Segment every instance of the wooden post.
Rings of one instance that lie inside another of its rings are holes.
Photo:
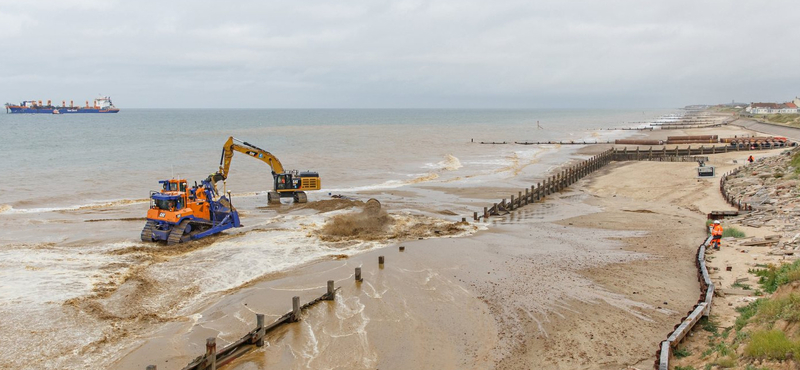
[[[209,370],[216,370],[216,338],[212,337],[207,339],[206,348],[206,358],[209,365]]]
[[[510,195],[510,202],[508,210],[510,210],[509,211],[514,209],[514,195]]]
[[[361,274],[361,267],[356,267],[355,270],[355,281],[360,282],[363,280]]]
[[[535,196],[536,190],[535,185],[532,185],[531,187],[530,202],[528,203],[534,203],[536,199],[535,200]]]
[[[537,182],[535,194],[536,194],[536,199],[535,199],[537,202],[541,200],[541,183],[539,183]]]
[[[264,345],[265,327],[264,322],[265,324],[265,318],[264,314],[257,314],[256,313],[258,334],[256,344],[257,347],[261,347]]]
[[[334,280],[328,280],[327,283],[327,293],[326,300],[334,300],[335,296]]]
[[[483,210],[483,219],[486,220],[489,218],[488,207],[484,207]]]
[[[378,261],[379,261],[379,265],[382,266],[384,265],[384,260],[385,262],[384,256],[379,256]]]
[[[464,217],[463,216],[461,222],[464,223],[466,223],[466,218]]]
[[[528,188],[526,188],[525,191],[525,203],[526,205],[530,203],[530,193]]]
[[[473,220],[476,221],[478,220],[478,212],[474,212],[473,215]]]
[[[399,246],[399,251],[402,252],[405,250],[405,246]]]
[[[157,366],[155,365],[148,365],[146,368],[146,370],[157,370]]]
[[[520,207],[524,205],[523,202],[522,193],[520,190],[518,193],[517,203],[519,204],[516,206]]]
[[[300,305],[299,296],[294,296],[292,299],[292,322],[296,322],[300,320]]]

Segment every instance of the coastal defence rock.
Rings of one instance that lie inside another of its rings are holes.
[[[795,167],[792,163],[795,158],[800,158],[800,151],[794,149],[777,156],[762,158],[745,166],[743,170],[734,175],[728,177],[725,186],[727,192],[752,205],[753,211],[731,220],[730,223],[756,228],[768,226],[780,234],[782,240],[779,249],[783,251],[788,250],[797,250],[800,245],[800,241],[796,236],[800,230],[800,167]]]

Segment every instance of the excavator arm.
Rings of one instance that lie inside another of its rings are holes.
[[[273,176],[284,173],[284,169],[279,159],[267,151],[246,142],[244,142],[233,137],[229,137],[223,147],[220,163],[219,171],[209,177],[215,183],[221,180],[227,180],[231,162],[235,151],[243,153],[266,163],[271,167]]]
[[[268,193],[268,199],[270,203],[280,203],[280,197],[293,197],[296,202],[303,203],[307,201],[305,191],[320,190],[320,180],[317,172],[303,172],[291,171],[287,173],[279,160],[269,152],[256,146],[230,136],[223,147],[219,170],[205,179],[216,188],[215,184],[219,181],[227,179],[229,173],[231,161],[235,152],[240,152],[266,163],[271,167],[273,178],[273,190]]]

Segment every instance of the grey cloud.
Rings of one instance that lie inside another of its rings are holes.
[[[120,107],[446,107],[665,107],[707,102],[787,99],[799,94],[800,76],[795,3],[786,1],[757,2],[741,1],[484,1],[356,1],[335,3],[323,1],[241,1],[225,3],[208,1],[136,2],[86,0],[31,3],[0,1],[0,39],[4,51],[0,56],[0,99],[11,101],[34,98],[61,100],[93,98],[98,92],[112,95]]]

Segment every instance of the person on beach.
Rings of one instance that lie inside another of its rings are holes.
[[[712,233],[711,231],[712,237],[712,249],[719,250],[720,250],[721,242],[721,238],[723,233],[723,229],[719,220],[715,220],[713,224]]]
[[[749,163],[753,163],[754,161],[754,159],[752,155],[750,155],[747,160]]]

